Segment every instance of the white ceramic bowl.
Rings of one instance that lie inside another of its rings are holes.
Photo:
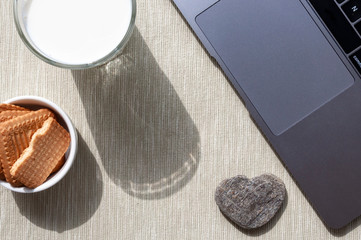
[[[73,164],[76,156],[78,145],[78,138],[76,129],[70,119],[64,111],[58,106],[52,102],[48,100],[41,97],[33,96],[20,96],[8,100],[3,103],[8,103],[23,106],[31,109],[46,108],[52,110],[57,117],[57,119],[62,126],[70,133],[71,142],[69,147],[65,155],[65,162],[61,169],[56,173],[47,179],[43,184],[36,188],[32,189],[25,187],[12,187],[9,183],[0,180],[0,185],[15,192],[24,193],[33,193],[42,191],[47,189],[53,186],[61,180],[67,173]]]

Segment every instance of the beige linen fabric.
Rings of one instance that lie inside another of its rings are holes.
[[[22,195],[0,188],[0,239],[257,239],[331,239],[341,237],[345,239],[359,239],[361,235],[360,219],[340,231],[330,231],[323,224],[251,120],[247,111],[218,67],[211,60],[170,0],[138,0],[138,14],[134,33],[122,56],[103,67],[85,71],[72,71],[57,68],[44,63],[31,54],[18,37],[13,21],[12,0],[0,0],[0,77],[1,101],[20,95],[38,95],[54,101],[67,112],[77,128],[80,136],[78,157],[72,169],[62,182],[45,192],[32,195]],[[288,191],[288,199],[281,211],[273,221],[257,231],[243,231],[236,228],[221,215],[214,201],[214,190],[221,180],[240,174],[253,177],[267,172],[273,173],[284,181]]]

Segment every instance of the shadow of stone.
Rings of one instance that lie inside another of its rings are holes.
[[[160,199],[171,195],[178,191],[189,182],[194,175],[198,166],[200,157],[200,139],[199,132],[169,80],[157,63],[137,28],[135,28],[134,32],[122,55],[105,65],[94,69],[78,71],[71,71],[80,95],[86,112],[86,116],[105,169],[112,181],[130,195],[143,199]]]
[[[64,179],[50,189],[39,193],[30,194],[12,193],[21,214],[34,224],[42,228],[54,231],[61,232],[75,228],[85,223],[94,215],[100,204],[103,192],[103,186],[101,173],[94,157],[82,137],[78,134],[79,138],[78,149],[78,154],[72,167]]]

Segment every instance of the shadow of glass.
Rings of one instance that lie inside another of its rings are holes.
[[[197,128],[186,110],[169,80],[157,63],[137,28],[135,28],[132,36],[122,55],[105,65],[94,69],[78,71],[71,71],[86,111],[86,116],[105,169],[112,181],[130,195],[143,199],[159,199],[169,196],[178,191],[190,181],[197,169],[200,157],[200,138]]]
[[[285,199],[280,209],[270,221],[264,225],[258,228],[254,229],[246,229],[242,228],[236,224],[230,219],[222,212],[221,213],[227,220],[229,222],[236,228],[243,233],[249,236],[254,237],[258,237],[270,231],[277,223],[283,214],[288,204],[288,195],[286,191]]]
[[[94,215],[100,204],[103,191],[103,186],[101,173],[94,157],[82,137],[79,135],[78,154],[73,166],[63,180],[51,188],[43,192],[31,194],[12,193],[21,214],[34,224],[42,228],[54,231],[61,232],[78,227],[88,221]]]

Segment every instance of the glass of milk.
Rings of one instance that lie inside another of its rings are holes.
[[[136,14],[136,0],[14,0],[14,15],[16,27],[21,38],[27,47],[39,58],[48,63],[59,67],[71,69],[85,69],[95,67],[106,63],[112,59],[120,53],[131,36],[134,26]]]

